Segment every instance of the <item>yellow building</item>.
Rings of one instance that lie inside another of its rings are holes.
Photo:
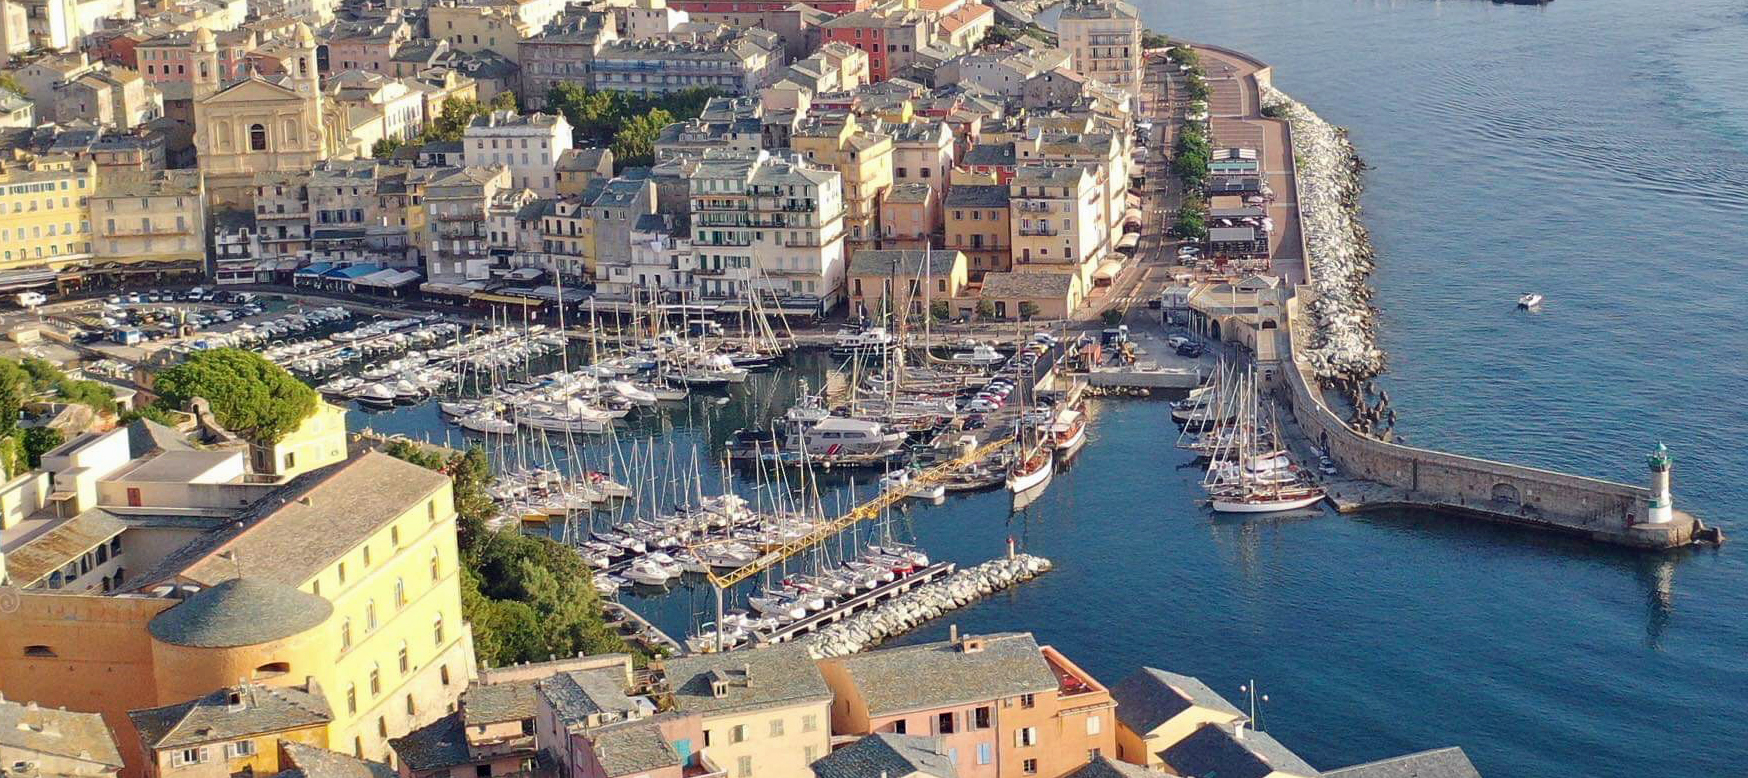
[[[700,654],[667,660],[664,676],[678,713],[702,715],[703,754],[731,778],[813,778],[810,764],[830,752],[830,708],[833,696],[822,674],[804,647],[792,643],[717,654]]]
[[[278,474],[245,471],[246,445],[195,446],[167,428],[145,422],[76,439],[42,458],[56,490],[44,495],[46,479],[22,481],[19,502],[36,505],[0,530],[0,571],[22,590],[0,636],[0,695],[104,714],[122,746],[130,778],[144,775],[146,760],[128,712],[186,702],[243,681],[273,687],[300,686],[326,699],[331,714],[322,743],[369,760],[389,757],[387,741],[444,715],[464,689],[475,665],[469,626],[462,621],[453,499],[448,477],[382,454],[368,453],[318,468],[330,450],[344,450],[343,431],[323,410],[272,452],[277,465],[288,452],[295,460]]]
[[[225,86],[221,80],[215,39],[209,31],[197,30],[193,43],[192,99],[195,129],[194,144],[209,195],[215,203],[247,206],[255,174],[266,172],[295,172],[312,170],[317,162],[340,153],[352,129],[344,108],[324,99],[320,88],[316,40],[307,25],[300,22],[294,29],[291,55],[286,74],[270,80],[257,74]]]
[[[152,275],[161,280],[168,275],[201,276],[205,271],[205,228],[202,185],[198,172],[191,170],[170,170],[142,173],[105,175],[90,198],[90,213],[93,221],[91,273],[115,276]]]
[[[877,317],[890,312],[910,316],[921,316],[938,302],[952,312],[953,299],[961,294],[968,282],[968,265],[966,256],[959,250],[866,250],[855,253],[848,269],[851,315]]]
[[[280,740],[325,748],[327,729],[332,720],[328,702],[318,690],[302,686],[276,687],[245,681],[181,703],[129,712],[129,717],[137,731],[145,758],[144,767],[147,778],[226,778],[236,774],[275,775],[289,766],[281,764]]]
[[[843,198],[846,207],[845,232],[851,250],[871,248],[878,236],[879,206],[894,182],[893,143],[891,136],[875,128],[863,128],[853,114],[814,122],[796,131],[791,140],[791,148],[816,166],[836,169],[842,176]]]
[[[1166,766],[1160,753],[1183,740],[1205,724],[1227,724],[1246,720],[1242,712],[1196,678],[1150,668],[1141,668],[1110,688],[1112,697],[1117,703],[1117,759],[1162,770]]]
[[[88,202],[96,183],[96,165],[89,161],[79,162],[67,157],[46,157],[18,163],[0,163],[0,269],[43,267],[58,269],[90,257],[91,243]]]
[[[1093,274],[1101,256],[1100,247],[1109,245],[1108,226],[1103,219],[1104,201],[1095,177],[1085,166],[1070,164],[1022,164],[1009,182],[1011,255],[1016,270],[1034,269],[1075,274],[1082,288],[1090,288]]]
[[[1142,23],[1135,7],[1119,0],[1076,0],[1063,8],[1057,24],[1060,48],[1072,54],[1072,67],[1081,75],[1123,90],[1132,98],[1138,95],[1141,85]]]
[[[345,441],[345,410],[339,407],[318,399],[316,411],[299,426],[274,443],[253,445],[251,455],[255,472],[275,475],[284,480],[344,460],[347,453]]]

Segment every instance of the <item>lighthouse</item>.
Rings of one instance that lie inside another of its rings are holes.
[[[1646,521],[1653,524],[1667,523],[1673,520],[1672,496],[1670,489],[1670,479],[1671,459],[1665,445],[1659,443],[1654,452],[1647,458],[1651,477],[1650,496]]]

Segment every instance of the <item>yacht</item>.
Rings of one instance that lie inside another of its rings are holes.
[[[1087,422],[1084,413],[1071,409],[1063,409],[1049,425],[1046,431],[1056,454],[1064,463],[1070,460],[1085,443]]]
[[[949,358],[953,363],[984,366],[999,364],[1007,359],[992,347],[986,344],[977,344],[968,352],[960,352],[952,354]]]
[[[832,348],[834,354],[844,355],[862,353],[880,353],[890,349],[896,344],[896,338],[883,327],[873,327],[861,330],[840,329],[836,334]]]
[[[671,574],[653,559],[643,558],[632,563],[623,573],[624,577],[636,583],[657,586],[664,585],[676,575]]]
[[[355,397],[359,404],[369,408],[384,409],[390,408],[395,404],[396,396],[395,390],[381,383],[373,383],[363,388]]]

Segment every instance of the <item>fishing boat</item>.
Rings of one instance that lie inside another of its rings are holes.
[[[1087,421],[1085,414],[1079,411],[1064,408],[1049,425],[1046,431],[1052,448],[1059,460],[1066,462],[1073,458],[1084,444],[1087,437],[1086,433]]]
[[[1523,294],[1518,298],[1517,305],[1518,309],[1523,310],[1528,310],[1538,307],[1543,301],[1543,295],[1531,292]]]

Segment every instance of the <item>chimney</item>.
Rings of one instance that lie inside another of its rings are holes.
[[[1246,722],[1242,719],[1240,719],[1235,722],[1234,736],[1236,740],[1244,740]]]
[[[957,644],[959,640],[957,625],[956,623],[949,626],[949,640],[950,644]]]
[[[743,680],[747,688],[752,688],[753,684],[750,667],[750,663],[743,663],[742,668],[743,676]]]

